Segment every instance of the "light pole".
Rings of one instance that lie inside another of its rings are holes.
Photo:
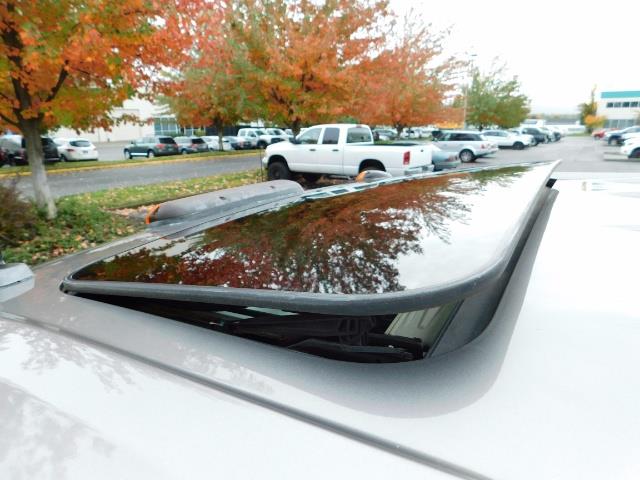
[[[468,55],[468,69],[466,73],[467,74],[465,80],[464,88],[463,117],[463,128],[466,129],[467,127],[467,116],[468,102],[469,78],[473,71],[473,60],[477,55],[473,53]]]

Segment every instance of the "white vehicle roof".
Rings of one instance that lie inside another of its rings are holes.
[[[621,183],[599,180],[560,180],[543,183],[548,191],[490,322],[469,344],[438,357],[400,364],[361,364],[328,360],[216,332],[149,313],[65,293],[59,288],[63,277],[88,263],[137,248],[142,243],[164,239],[168,243],[197,222],[169,224],[37,268],[31,289],[3,303],[0,312],[0,407],[4,442],[0,442],[0,472],[7,478],[44,478],[56,472],[56,478],[119,478],[124,470],[136,478],[347,478],[506,479],[635,479],[638,472],[640,380],[635,367],[640,361],[640,336],[636,278],[640,263],[636,250],[640,183],[626,176]],[[459,210],[459,227],[464,229],[468,197],[456,194],[441,199],[433,218],[434,236],[442,235],[442,211]],[[520,202],[499,202],[483,189],[477,192],[481,201],[512,214],[521,208]],[[432,176],[433,181],[468,188],[469,171]],[[459,253],[474,255],[478,246],[486,245],[486,236],[478,233]],[[502,228],[501,217],[489,214],[473,220],[486,223],[488,229]],[[509,166],[515,178],[501,177],[501,189],[519,178],[518,166]],[[402,265],[427,278],[421,265]],[[413,214],[404,220],[409,227],[421,223]],[[442,268],[457,268],[446,255]],[[407,180],[401,193],[416,185]]]

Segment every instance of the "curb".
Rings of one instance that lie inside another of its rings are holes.
[[[256,152],[250,153],[236,153],[204,157],[179,158],[163,160],[157,160],[149,162],[138,162],[127,164],[110,165],[106,162],[102,165],[96,165],[85,167],[67,168],[63,168],[47,171],[47,176],[67,173],[71,172],[103,170],[123,168],[131,168],[144,166],[179,163],[206,161],[216,160],[228,158],[243,157],[253,156]],[[31,171],[17,171],[19,172],[5,173],[0,172],[0,179],[18,176],[31,176]]]

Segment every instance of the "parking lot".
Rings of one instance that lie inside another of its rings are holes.
[[[161,163],[136,167],[72,172],[48,176],[52,193],[57,197],[73,194],[127,186],[148,184],[250,170],[259,167],[259,160],[256,154],[250,154],[245,157],[235,157],[223,159],[166,164]],[[504,149],[488,157],[482,158],[473,163],[463,164],[461,169],[487,165],[502,165],[523,162],[533,162],[563,160],[557,170],[565,177],[578,178],[586,178],[590,176],[607,177],[628,177],[631,173],[640,178],[640,162],[636,160],[629,160],[619,156],[614,160],[605,160],[604,158],[616,158],[617,147],[609,147],[601,142],[585,136],[567,137],[556,143],[545,144],[519,151]],[[28,196],[32,195],[31,181],[29,177],[22,177],[19,182],[19,188]],[[118,148],[114,143],[112,153]]]
[[[584,136],[566,137],[558,142],[531,147],[523,151],[501,150],[494,155],[480,159],[476,163],[481,165],[490,164],[500,164],[522,162],[532,162],[558,160],[563,160],[556,171],[561,172],[582,173],[604,173],[614,175],[630,173],[636,173],[640,175],[640,161],[627,159],[616,154],[620,148],[607,146],[604,142]],[[605,157],[611,159],[605,161]]]

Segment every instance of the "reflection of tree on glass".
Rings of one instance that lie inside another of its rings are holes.
[[[477,198],[488,188],[505,188],[524,171],[522,166],[507,169],[441,176],[384,185],[356,193],[325,199],[303,202],[286,207],[246,217],[208,229],[196,236],[129,252],[110,261],[102,262],[80,272],[78,279],[167,283],[330,293],[377,293],[403,290],[402,277],[398,269],[399,260],[412,254],[424,254],[425,242],[448,243],[452,223],[464,223]]]

